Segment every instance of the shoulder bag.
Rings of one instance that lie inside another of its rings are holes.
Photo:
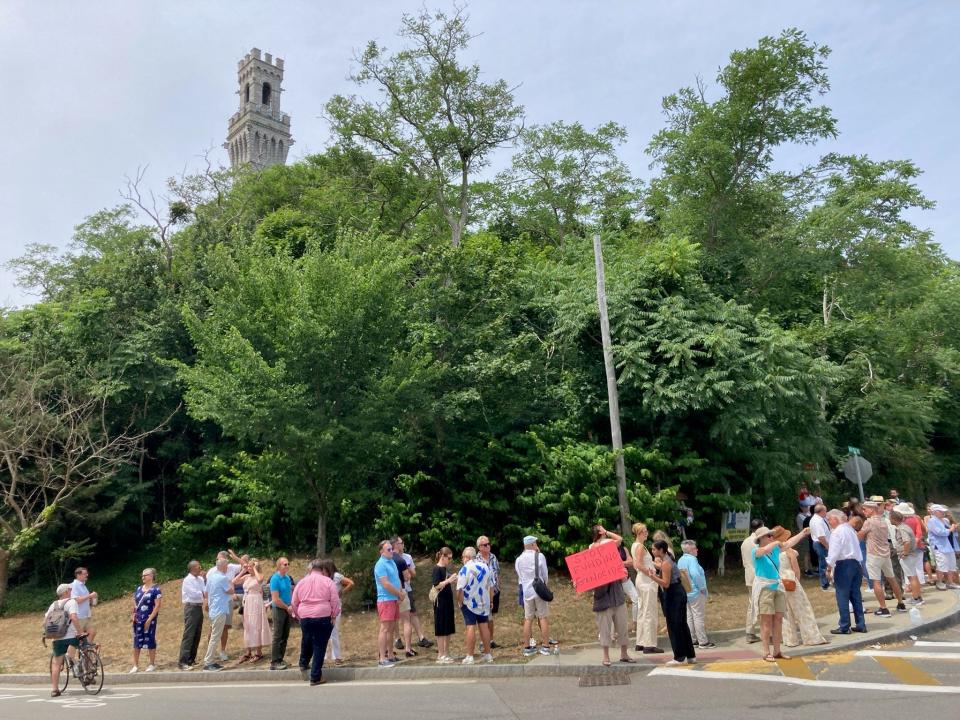
[[[550,602],[554,599],[554,595],[545,582],[541,578],[539,572],[539,551],[535,551],[535,577],[532,586],[536,595],[546,602]]]

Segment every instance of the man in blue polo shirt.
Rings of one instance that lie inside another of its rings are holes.
[[[289,561],[285,556],[277,559],[277,570],[271,577],[269,585],[272,599],[273,627],[270,670],[282,670],[288,667],[284,660],[289,636],[291,617],[290,604],[292,600],[292,578],[288,575],[289,567]]]

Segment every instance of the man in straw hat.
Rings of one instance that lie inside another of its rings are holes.
[[[908,611],[903,601],[901,586],[894,575],[889,538],[890,534],[886,519],[883,517],[880,503],[872,498],[861,505],[867,518],[858,534],[858,539],[866,541],[866,553],[867,575],[880,607],[873,614],[883,617],[888,617],[892,614],[887,607],[883,587],[883,578],[887,580],[897,601],[896,610],[903,612]]]

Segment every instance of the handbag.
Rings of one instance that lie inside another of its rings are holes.
[[[539,570],[539,551],[535,551],[535,577],[532,586],[536,595],[546,602],[551,602],[554,598],[554,594],[540,577]]]
[[[439,596],[439,592],[440,592],[436,586],[432,586],[428,592],[428,597],[431,603],[435,605]]]
[[[778,576],[780,582],[786,592],[793,592],[796,590],[797,584],[796,580],[782,577],[777,566],[773,561],[769,554],[764,556],[770,561]]]

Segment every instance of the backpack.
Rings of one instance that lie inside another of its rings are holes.
[[[71,600],[67,599],[53,603],[45,614],[43,622],[43,638],[59,639],[63,638],[67,633],[70,621],[70,616],[66,609],[66,605]]]

